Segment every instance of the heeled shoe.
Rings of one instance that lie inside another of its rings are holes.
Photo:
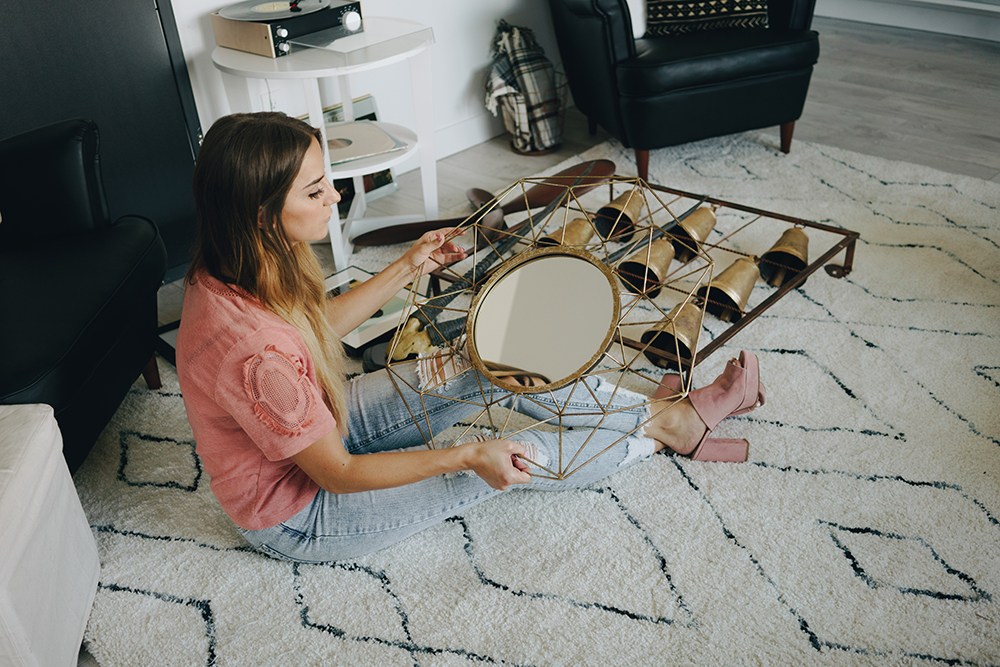
[[[755,354],[748,352],[741,352],[738,359],[730,361],[721,375],[711,384],[688,393],[688,400],[706,427],[706,432],[692,454],[692,459],[698,454],[705,456],[711,455],[709,451],[704,451],[710,434],[724,418],[737,414],[745,414],[762,403],[765,393],[759,378],[759,363]],[[741,455],[736,446],[728,447],[726,454],[733,457]]]
[[[693,460],[707,462],[731,462],[738,463],[745,462],[748,458],[749,443],[747,439],[721,438],[709,437],[710,431],[706,431],[702,439],[692,452],[686,456]],[[679,375],[675,374],[667,374],[661,379],[660,386],[654,393],[653,398],[670,398],[674,395],[678,395],[683,392]]]
[[[722,374],[711,384],[688,393],[688,398],[696,413],[706,426],[706,430],[701,439],[689,456],[696,461],[743,462],[748,458],[749,443],[746,439],[710,438],[711,431],[726,417],[744,414],[764,404],[766,397],[766,390],[759,377],[759,364],[755,354],[742,351],[738,358],[729,361]],[[661,380],[660,385],[654,393],[653,398],[668,398],[682,392],[680,377],[675,374],[666,374]]]
[[[753,371],[758,377],[758,389],[756,401],[731,413],[726,416],[735,416],[748,413],[755,409],[764,405],[766,401],[766,387],[759,379],[758,362],[754,354],[741,351],[739,358],[730,359],[727,363],[727,370],[729,365],[736,365],[745,369],[747,364],[747,354],[751,354],[749,363],[753,365]],[[654,393],[652,398],[670,398],[674,395],[681,394],[683,390],[680,375],[673,373],[667,373],[661,378],[660,385]],[[727,371],[723,371],[712,384],[723,379]]]
[[[735,364],[745,368],[747,363],[748,355],[754,368],[753,372],[756,374],[758,387],[756,402],[733,412],[728,416],[734,416],[748,413],[755,409],[763,406],[766,401],[766,386],[760,381],[759,374],[759,362],[755,354],[741,351],[738,359],[731,359],[727,364]]]

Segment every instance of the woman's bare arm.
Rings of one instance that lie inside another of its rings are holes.
[[[401,289],[418,276],[413,272],[404,272],[399,264],[395,263],[384,270],[346,292],[328,300],[326,306],[326,315],[335,332],[340,336],[346,335],[368,319]]]
[[[442,265],[464,258],[465,250],[446,240],[452,229],[442,229],[426,233],[402,256],[376,275],[348,291],[328,301],[326,315],[337,335],[345,335],[367,320],[404,287],[412,281]]]
[[[333,431],[291,458],[319,486],[332,493],[347,493],[397,487],[447,473],[471,469],[493,488],[504,490],[515,484],[529,483],[531,479],[519,457],[526,454],[523,444],[507,440],[494,440],[470,443],[451,448],[418,450],[352,455],[346,451],[336,431]]]

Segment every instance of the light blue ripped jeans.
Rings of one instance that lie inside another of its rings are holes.
[[[286,521],[264,530],[240,530],[247,541],[257,549],[276,558],[309,563],[337,561],[372,553],[458,514],[501,492],[489,487],[475,473],[438,476],[397,488],[336,495],[320,490],[311,504]],[[418,412],[416,421],[406,405],[419,405],[420,398],[410,387],[419,386],[414,365],[406,364],[393,369],[404,381],[395,384],[385,369],[353,378],[349,386],[350,434],[343,444],[352,455],[409,448],[426,444],[421,429],[438,433],[479,413],[479,409],[466,403],[481,396],[481,387],[488,387],[504,396],[504,405],[539,421],[552,415],[534,402],[549,403],[550,394],[533,394],[531,401],[495,387],[470,367],[433,392],[443,397],[424,395],[425,416]],[[562,451],[577,453],[576,461],[583,462],[608,449],[562,481],[534,476],[531,483],[510,489],[548,491],[582,487],[602,479],[632,463],[650,457],[655,443],[641,435],[641,426],[649,417],[648,407],[631,391],[610,398],[610,385],[591,377],[587,382],[601,397],[608,414],[604,415],[585,389],[578,386],[564,412],[563,422]],[[559,454],[559,434],[550,431],[533,429],[520,432],[513,438],[537,447],[538,461],[557,462]],[[563,404],[569,387],[551,392]],[[413,394],[402,397],[396,388]]]

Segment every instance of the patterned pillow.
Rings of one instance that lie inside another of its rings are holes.
[[[767,0],[647,0],[647,36],[656,36],[680,34],[723,28],[764,28],[768,27]]]

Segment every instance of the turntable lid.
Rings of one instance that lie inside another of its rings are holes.
[[[434,43],[433,29],[425,25],[407,20],[384,17],[367,17],[363,17],[363,31],[345,37],[335,28],[315,32],[289,39],[292,44],[325,50],[339,58],[343,67],[361,66],[377,62],[381,65],[387,59],[408,57],[413,52]]]
[[[212,53],[213,64],[220,70],[233,75],[253,78],[298,79],[337,76],[382,66],[414,56],[434,43],[433,31],[429,26],[406,20],[383,17],[364,17],[364,31],[332,40],[322,31],[291,40],[295,45],[312,47],[294,49],[289,55],[278,58],[271,58],[223,47],[216,47]]]

